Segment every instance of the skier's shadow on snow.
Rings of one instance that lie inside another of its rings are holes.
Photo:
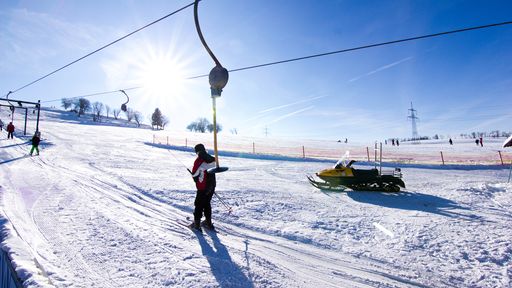
[[[365,203],[391,208],[406,210],[413,210],[441,215],[443,216],[467,220],[482,220],[482,217],[467,212],[471,209],[462,206],[451,200],[437,196],[413,192],[388,193],[382,192],[348,191],[347,194],[351,199],[358,202]]]
[[[210,264],[211,270],[220,287],[254,287],[254,285],[250,279],[243,273],[238,265],[232,261],[231,257],[228,250],[220,241],[215,232],[207,232],[211,237],[213,243],[213,247],[206,241],[205,237],[197,237],[202,250],[202,252]]]

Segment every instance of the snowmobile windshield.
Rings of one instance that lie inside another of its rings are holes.
[[[346,152],[336,163],[333,168],[338,169],[342,167],[347,167],[347,165],[349,162],[349,151],[346,151]]]

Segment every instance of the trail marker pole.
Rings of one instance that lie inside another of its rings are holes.
[[[442,161],[442,165],[445,165],[444,156],[443,158],[443,153],[444,152],[440,151]]]

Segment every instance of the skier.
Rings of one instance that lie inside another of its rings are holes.
[[[479,146],[479,141],[480,143],[479,139],[477,139],[475,140],[476,146]]]
[[[13,135],[15,128],[11,121],[7,126],[7,130],[8,134],[7,139],[11,138],[12,139],[13,139]]]
[[[201,231],[201,219],[204,212],[205,220],[202,224],[207,228],[213,230],[214,228],[212,221],[211,200],[215,191],[216,181],[215,174],[208,174],[207,169],[215,167],[215,158],[207,153],[203,144],[198,144],[194,147],[197,157],[194,163],[191,173],[196,185],[197,190],[194,205],[195,206],[194,213],[194,222],[190,224],[191,228]]]
[[[40,142],[40,132],[38,131],[37,130],[31,140],[32,144],[32,147],[30,153],[30,155],[31,157],[33,153],[35,149],[37,153],[36,156],[39,155],[39,151],[38,146]]]
[[[453,145],[453,142],[451,138],[449,140],[449,144],[452,145]]]
[[[479,138],[480,142],[480,146],[483,147],[483,138],[481,137]]]
[[[0,132],[3,130],[3,126],[4,124],[2,120],[0,118]]]

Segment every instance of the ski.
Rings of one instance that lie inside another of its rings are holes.
[[[177,223],[181,225],[186,227],[187,228],[191,231],[195,233],[193,234],[200,235],[198,234],[202,235],[203,233],[203,231],[201,230],[195,229],[190,222],[189,220],[188,222],[188,218],[187,216],[187,220],[177,220]]]

